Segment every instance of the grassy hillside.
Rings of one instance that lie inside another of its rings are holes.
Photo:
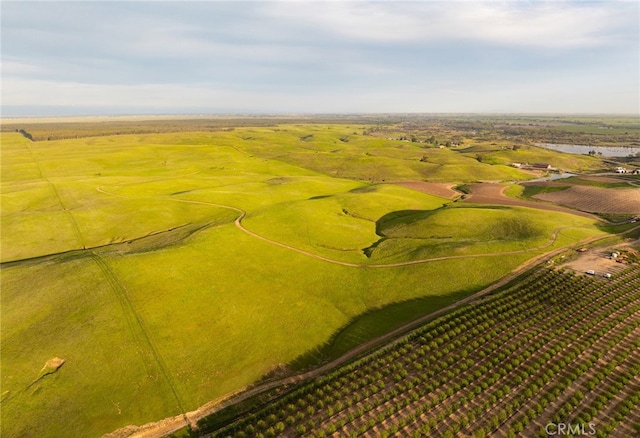
[[[428,309],[489,285],[534,255],[601,233],[590,220],[571,215],[518,208],[459,207],[451,201],[382,182],[409,179],[462,182],[479,178],[518,179],[528,176],[513,168],[481,162],[463,152],[361,135],[364,127],[315,125],[236,129],[230,132],[129,135],[32,143],[18,134],[2,135],[2,269],[0,307],[2,314],[2,435],[9,437],[40,436],[96,436],[130,424],[141,424],[186,411],[256,381],[266,373],[325,344],[360,315],[401,301],[434,297]],[[380,332],[372,312],[366,323],[338,341],[340,352]],[[403,311],[380,314],[385,328],[397,325],[417,314]],[[54,373],[37,380],[45,363],[56,356],[67,361]],[[430,258],[460,256],[433,262]]]
[[[637,330],[640,323],[635,316],[640,309],[640,267],[636,265],[619,271],[615,278],[608,280],[543,267],[532,271],[508,288],[468,304],[426,324],[409,335],[362,359],[300,385],[289,393],[233,406],[238,417],[226,417],[223,411],[200,422],[203,431],[215,437],[280,436],[485,436],[552,436],[572,425],[572,436],[587,435],[621,437],[637,436],[640,426],[636,413],[640,404],[637,376],[640,371]],[[568,306],[589,314],[589,318],[567,318],[564,311]]]

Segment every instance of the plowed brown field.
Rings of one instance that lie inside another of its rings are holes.
[[[640,189],[619,189],[615,190],[595,187],[574,186],[565,190],[556,192],[539,194],[533,197],[537,199],[548,201],[584,211],[598,213],[621,213],[640,214]]]
[[[597,217],[587,213],[559,206],[532,201],[511,198],[507,197],[504,193],[506,186],[494,183],[480,183],[469,186],[471,193],[465,197],[464,202],[486,204],[493,204],[515,206],[519,206],[546,210],[551,211],[559,211],[596,219]]]

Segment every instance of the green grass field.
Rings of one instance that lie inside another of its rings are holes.
[[[2,436],[97,436],[131,424],[142,424],[190,410],[260,379],[264,374],[324,347],[324,357],[333,357],[393,327],[495,282],[535,255],[604,233],[585,217],[514,207],[469,206],[387,183],[402,180],[424,180],[463,183],[485,179],[518,180],[530,177],[514,168],[475,160],[472,154],[361,135],[364,125],[284,125],[274,128],[239,128],[229,132],[113,136],[32,143],[18,134],[2,134],[2,293],[1,297],[2,327]],[[67,361],[58,371],[34,382],[46,361],[57,356]],[[242,229],[233,221],[245,211]]]

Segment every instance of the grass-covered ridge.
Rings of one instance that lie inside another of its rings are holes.
[[[428,180],[461,183],[478,179],[516,180],[530,177],[517,169],[476,160],[474,153],[364,135],[365,125],[284,125],[276,127],[238,128],[232,131],[110,136],[33,143],[17,133],[2,134],[2,296],[2,436],[96,436],[130,424],[139,424],[178,414],[257,381],[261,376],[330,341],[336,332],[366,313],[398,302],[433,297],[433,302],[449,302],[449,297],[468,294],[498,280],[525,261],[548,250],[601,234],[589,218],[511,207],[458,206],[455,202],[389,183],[404,180]],[[352,341],[339,338],[337,349],[342,351],[374,333],[369,317]],[[66,360],[63,367],[32,384],[47,361],[56,357]],[[383,312],[389,327],[415,315],[404,310]],[[412,212],[390,221],[395,212]]]

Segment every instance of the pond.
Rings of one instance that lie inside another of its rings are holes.
[[[598,153],[602,153],[602,156],[611,157],[628,157],[640,153],[640,147],[614,147],[592,146],[582,145],[566,144],[536,143],[536,146],[538,146],[557,151],[575,154],[586,155],[591,151],[595,151]]]
[[[553,181],[561,179],[569,178],[575,176],[577,176],[577,174],[564,172],[562,173],[552,173],[545,177],[543,177],[535,179],[528,180],[525,182],[536,182]]]

